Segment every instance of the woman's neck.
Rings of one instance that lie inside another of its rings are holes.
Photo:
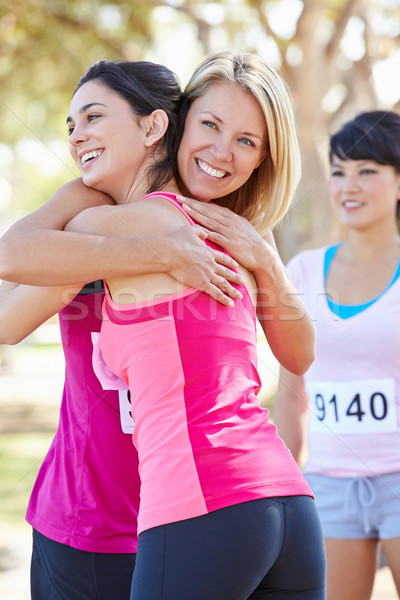
[[[343,244],[343,250],[351,255],[355,258],[362,260],[370,260],[384,258],[391,255],[395,249],[399,247],[400,242],[400,238],[395,221],[390,227],[380,227],[378,225],[372,229],[364,230],[357,230],[353,229],[349,230],[348,235]]]
[[[149,193],[150,188],[147,176],[145,177],[137,177],[128,190],[123,193],[118,194],[114,199],[116,203],[120,205],[132,203],[140,200]],[[174,193],[179,195],[180,191],[174,179],[172,177],[167,183],[160,187],[160,189],[154,191]]]

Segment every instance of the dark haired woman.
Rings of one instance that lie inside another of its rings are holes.
[[[65,363],[65,380],[57,432],[40,469],[30,498],[26,518],[33,528],[33,548],[31,568],[31,595],[34,600],[78,599],[121,600],[129,597],[137,546],[137,518],[140,482],[137,467],[137,452],[132,443],[130,409],[126,391],[119,391],[113,383],[103,390],[94,372],[92,363],[93,345],[100,331],[101,311],[104,289],[101,281],[92,281],[105,272],[120,275],[162,270],[193,286],[200,287],[224,302],[230,300],[217,285],[227,291],[227,286],[220,283],[224,274],[236,282],[241,282],[237,275],[224,267],[236,264],[228,256],[205,245],[189,225],[172,236],[137,236],[111,237],[87,236],[87,244],[82,236],[62,231],[65,224],[79,212],[91,206],[106,205],[111,210],[114,203],[110,197],[75,180],[65,186],[45,205],[13,226],[4,239],[5,257],[1,257],[0,276],[7,280],[13,263],[19,264],[21,281],[26,281],[26,267],[33,264],[33,274],[27,283],[41,283],[40,278],[63,277],[62,283],[72,283],[64,288],[16,285],[4,280],[0,290],[0,343],[17,343],[58,310]],[[171,125],[164,140],[174,140],[181,91],[173,73],[164,66],[148,62],[125,62],[117,64],[102,61],[92,67],[83,79],[102,80],[107,89],[114,90],[126,99],[133,121],[135,114],[146,114],[162,107]],[[120,136],[109,154],[131,151],[133,170],[139,156],[132,141],[124,145]],[[97,142],[91,148],[91,158],[84,152],[80,159],[89,165],[99,147]],[[25,237],[36,231],[38,235],[27,248]],[[96,123],[93,106],[90,115],[84,114],[89,124]],[[8,241],[19,246],[19,251],[7,250]],[[164,175],[166,165],[162,164],[156,175]],[[50,246],[42,248],[46,232]],[[133,124],[124,121],[124,131]]]
[[[304,472],[315,494],[324,533],[327,555],[328,575],[327,582],[328,600],[367,600],[371,597],[376,567],[377,546],[380,541],[400,595],[400,363],[398,353],[400,338],[400,242],[397,226],[396,212],[400,196],[400,116],[393,112],[375,111],[361,114],[343,126],[330,141],[330,196],[333,210],[348,233],[343,241],[333,246],[302,252],[289,263],[289,272],[317,326],[316,360],[303,378],[282,369],[277,396],[275,419],[279,432],[297,460],[301,461],[306,425],[308,420],[308,456],[304,465]]]
[[[127,325],[121,333],[130,337],[129,343],[114,344],[110,354],[119,359],[128,348],[129,385],[134,366],[141,365],[132,389],[132,411],[135,421],[134,438],[140,457],[141,494],[139,524],[141,540],[132,597],[160,597],[153,589],[163,586],[165,598],[247,599],[260,583],[266,597],[276,596],[276,588],[293,589],[290,597],[323,599],[325,558],[317,514],[309,488],[256,398],[259,382],[256,369],[255,330],[256,278],[278,297],[294,291],[269,245],[260,243],[251,270],[243,266],[244,285],[233,311],[221,313],[206,296],[159,271],[136,277],[106,276],[111,299],[121,314],[134,305],[135,314],[141,302],[147,304],[149,335],[142,336]],[[231,195],[239,201],[238,211],[252,209],[247,216],[252,220],[262,213],[267,231],[285,214],[299,177],[299,157],[291,102],[283,83],[276,74],[254,55],[228,55],[211,56],[197,71],[195,90],[205,75],[206,83],[190,107],[178,156],[179,172],[187,190],[205,201]],[[166,106],[154,105],[145,114],[95,70],[95,76],[83,81],[71,101],[69,117],[70,149],[86,184],[111,195],[119,206],[103,206],[79,214],[73,230],[109,236],[170,236],[190,222],[173,200],[179,190],[172,178],[155,196],[147,193],[163,183],[153,181],[154,168],[166,155],[168,128],[175,123]],[[313,357],[314,331],[306,314],[287,330],[278,314],[292,312],[286,304],[279,302],[269,309],[268,337],[271,347],[294,372],[304,372]],[[167,331],[155,315],[173,300],[177,311]],[[156,539],[161,527],[169,530],[165,556],[158,557],[162,547]],[[126,468],[126,478],[132,477],[130,463],[114,453],[106,442],[101,446]],[[153,402],[153,396],[163,392],[169,387],[168,401]],[[174,322],[179,328],[179,351],[173,332]],[[235,194],[250,182],[248,194]],[[154,329],[159,323],[164,331],[160,337]],[[94,463],[101,479],[102,462]],[[138,392],[144,382],[148,390],[138,396]],[[183,533],[187,546],[176,539]],[[218,537],[210,539],[206,526]],[[198,135],[185,135],[188,127]],[[187,319],[179,318],[181,307]],[[284,337],[287,351],[279,343]],[[292,306],[297,317],[300,307]],[[178,566],[179,578],[172,576]],[[34,306],[42,310],[43,301]],[[198,376],[189,376],[192,368]]]

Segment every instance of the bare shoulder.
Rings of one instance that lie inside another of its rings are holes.
[[[118,207],[115,205],[103,205],[92,206],[83,210],[74,216],[64,227],[65,231],[98,235],[119,235],[117,234],[128,235],[124,231],[127,227],[124,221],[124,207]]]
[[[164,198],[155,196],[144,200],[122,205],[106,205],[89,208],[80,213],[67,224],[66,230],[76,232],[110,236],[116,235],[125,236],[144,236],[148,237],[155,236],[169,235],[189,222],[177,207]]]
[[[80,177],[65,184],[54,194],[50,200],[51,203],[64,204],[70,207],[70,210],[76,214],[85,209],[96,206],[113,205],[115,204],[113,200],[107,194],[86,186]]]
[[[140,212],[149,219],[153,226],[153,227],[158,225],[162,231],[168,229],[169,233],[173,233],[176,229],[188,224],[188,219],[178,207],[163,196],[152,196],[133,204]],[[154,218],[156,214],[157,219]]]

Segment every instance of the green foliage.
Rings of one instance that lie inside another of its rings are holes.
[[[124,2],[110,4],[93,0],[50,0],[15,0],[8,5],[2,0],[0,7],[0,29],[1,33],[0,52],[0,86],[3,109],[13,112],[26,124],[33,127],[38,134],[60,126],[60,114],[65,114],[65,108],[80,77],[91,63],[101,58],[115,59],[124,57],[133,60],[140,59],[143,51],[150,43],[148,18],[151,10],[144,2],[135,3],[131,8]],[[31,102],[44,103],[47,109],[46,119],[39,123],[31,122],[28,111]],[[12,131],[6,130],[5,141],[12,141]]]
[[[101,58],[138,60],[143,58],[143,53],[151,44],[151,4],[144,2],[109,2],[96,0],[0,0],[0,114],[1,142],[10,146],[14,154],[13,164],[5,173],[0,161],[0,176],[10,182],[13,190],[11,203],[16,215],[41,205],[63,183],[76,175],[77,171],[62,152],[61,163],[67,160],[67,166],[54,167],[54,174],[45,177],[42,171],[50,171],[50,163],[45,152],[55,153],[51,149],[53,142],[57,139],[67,147],[67,141],[65,120],[71,95],[77,83],[90,64]],[[21,141],[34,140],[40,144],[37,148],[38,153],[43,156],[43,169],[20,156]],[[6,210],[0,201],[0,212]]]
[[[22,434],[2,434],[2,442],[0,450],[0,506],[3,521],[8,524],[22,524],[25,515],[27,502],[40,465],[51,442],[52,434],[31,432]]]
[[[79,79],[89,65],[101,58],[136,60],[145,58],[162,62],[177,72],[184,85],[195,64],[208,52],[232,45],[252,47],[284,76],[295,98],[299,134],[302,142],[304,174],[301,195],[305,212],[306,234],[291,232],[284,236],[296,246],[303,237],[307,242],[323,229],[314,217],[320,193],[314,183],[325,178],[318,148],[331,130],[357,111],[376,107],[380,91],[395,81],[394,76],[376,88],[372,76],[372,66],[392,55],[399,46],[400,5],[392,0],[366,0],[361,4],[353,0],[329,0],[322,2],[301,0],[115,0],[0,0],[0,114],[1,142],[10,146],[14,152],[14,165],[2,169],[0,148],[0,221],[6,204],[1,197],[3,177],[13,188],[11,206],[32,209],[45,200],[53,188],[70,177],[69,169],[56,171],[50,178],[35,176],[43,172],[38,167],[27,168],[19,152],[21,139],[39,139],[48,148],[56,137],[67,146],[65,134],[65,117],[72,93]],[[365,49],[354,59],[348,49],[355,34],[359,48]],[[348,27],[356,24],[357,35]],[[314,221],[316,225],[313,232],[308,224]]]

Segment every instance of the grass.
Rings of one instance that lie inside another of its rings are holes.
[[[61,346],[52,340],[54,327],[42,326],[47,339],[41,340],[42,344],[36,345],[34,336],[15,346],[4,346],[0,348],[0,363],[2,361],[2,371],[0,365],[0,434],[1,438],[0,449],[0,523],[14,526],[23,525],[29,497],[40,466],[51,443],[57,424],[63,378],[63,360]]]
[[[24,520],[28,500],[41,463],[50,445],[53,435],[52,433],[28,432],[24,433],[2,433],[0,453],[0,519],[8,524],[20,525]]]

